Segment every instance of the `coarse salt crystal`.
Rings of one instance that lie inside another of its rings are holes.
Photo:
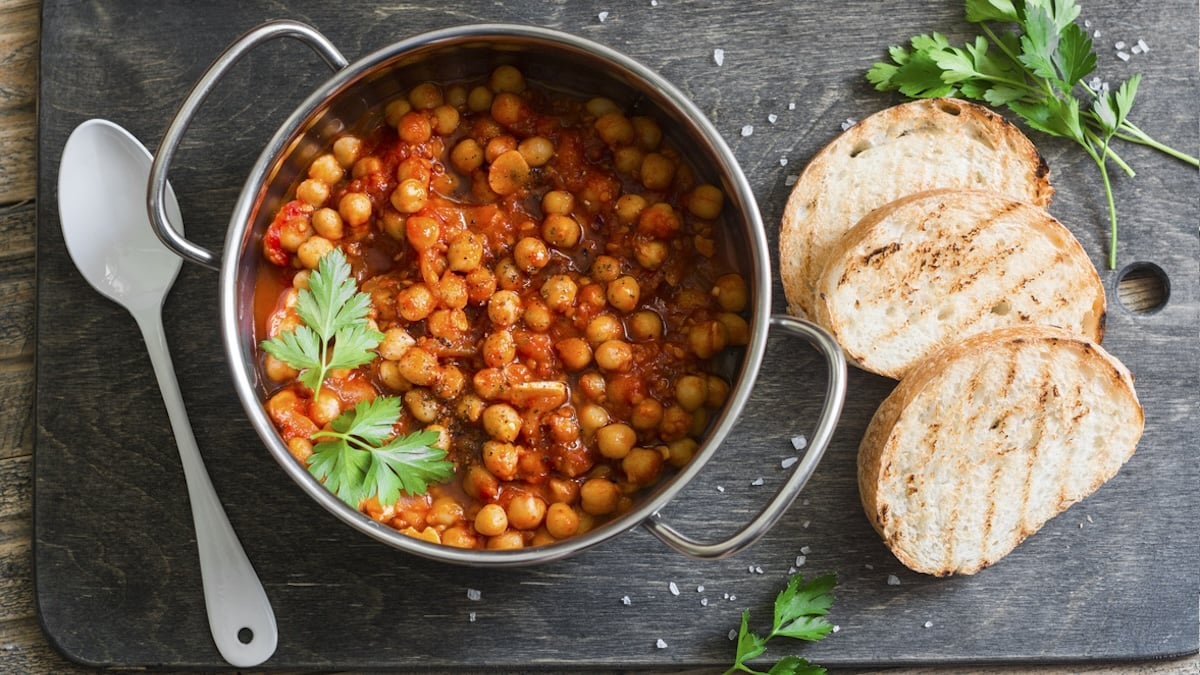
[[[731,594],[728,599],[731,601],[735,601],[736,599],[736,595]]]
[[[1086,520],[1090,523],[1095,522],[1090,514],[1086,516]]]
[[[871,570],[875,569],[874,568],[873,564],[868,563],[864,565],[866,569]]]
[[[843,131],[847,130],[852,127],[858,122],[852,118],[846,118],[840,125]]]
[[[780,166],[782,167],[787,165],[788,163],[788,158],[784,157],[781,157],[779,161]]]
[[[1084,22],[1084,27],[1090,28],[1091,26],[1091,21],[1087,19],[1085,19]]]
[[[840,631],[840,625],[835,624],[832,629],[832,632],[836,633]]]
[[[725,490],[723,486],[718,485],[716,488],[719,493],[723,493]]]
[[[805,546],[801,547],[800,552],[805,555],[809,554],[811,551],[811,547],[809,546]]]
[[[798,179],[798,175],[789,175],[785,177],[785,185],[790,186],[794,185]]]
[[[796,567],[795,566],[791,566],[790,568],[789,566],[788,574],[789,576],[793,575],[798,571]]]
[[[658,0],[651,0],[650,2],[650,6],[655,7],[659,6],[658,5]]]
[[[698,585],[696,588],[696,593],[700,593],[704,592],[706,586],[702,585]]]
[[[748,572],[750,573],[754,573],[754,564],[753,566],[752,564],[748,566]]]
[[[926,621],[923,625],[924,628],[930,628],[934,625],[932,621]]]
[[[754,130],[753,125],[744,125],[741,130],[741,137],[747,137],[753,134]]]
[[[802,522],[802,527],[806,529],[810,526],[811,521],[810,520],[806,520]]]
[[[796,109],[796,104],[793,102],[789,102],[787,108],[787,109],[791,111]]]
[[[476,612],[470,612],[469,615],[469,622],[473,622],[472,623],[476,621]]]
[[[724,61],[724,50],[720,48],[713,49],[713,59],[714,63],[718,66],[722,66]]]
[[[782,460],[781,463],[782,468],[786,469],[790,467],[800,460],[798,457],[789,457]]]
[[[1118,50],[1122,50],[1126,48],[1127,44],[1123,41],[1118,41],[1114,43],[1114,48]]]
[[[726,600],[729,600],[730,596],[728,592],[727,592],[723,594],[723,598]]]
[[[1132,46],[1130,50],[1132,54],[1136,55],[1142,53],[1142,51],[1141,47],[1136,44]]]
[[[764,569],[760,566],[755,566],[754,569],[754,573],[759,574],[764,574]]]
[[[707,597],[702,597],[700,602],[701,606],[707,607],[708,605],[708,601]]]
[[[796,557],[795,562],[795,567],[800,567],[804,565],[806,561],[806,555],[801,555]]]
[[[791,442],[795,450],[799,451],[805,449],[808,443],[807,438],[803,435],[799,435],[792,437]]]
[[[656,642],[656,647],[659,649],[664,649],[668,647],[667,643],[663,639],[659,638]]]
[[[1140,47],[1142,52],[1145,53],[1150,51],[1148,45],[1144,40],[1139,38],[1137,42],[1137,46]]]
[[[621,598],[621,603],[626,606],[631,606],[632,602],[630,596],[626,595]]]
[[[752,481],[751,485],[754,486],[762,486],[764,483],[764,479],[760,477]]]
[[[1118,51],[1116,56],[1123,61],[1128,61],[1130,58],[1130,54],[1126,52],[1122,51]]]
[[[481,591],[477,589],[468,588],[466,592],[466,596],[469,600],[476,601],[481,600]]]
[[[600,11],[597,16],[601,23],[605,22],[609,16],[609,11]]]
[[[767,117],[768,122],[772,124],[776,123],[778,119],[777,115],[773,113],[769,113]]]
[[[681,593],[676,583],[672,581],[669,584],[669,590],[673,596],[677,596]]]
[[[727,635],[729,640],[731,641],[736,639],[739,632],[735,629],[730,629],[730,630]]]
[[[896,575],[892,574],[887,577],[887,584],[893,586],[897,586],[901,584],[900,579]]]

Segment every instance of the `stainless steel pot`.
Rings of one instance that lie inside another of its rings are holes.
[[[349,526],[403,551],[433,559],[476,566],[515,566],[556,560],[592,546],[640,524],[672,548],[698,558],[724,558],[750,545],[774,525],[803,488],[828,446],[841,411],[846,382],[846,366],[839,346],[815,324],[771,313],[771,273],[763,224],[752,191],[733,154],[703,113],[672,84],[640,64],[612,49],[565,33],[523,25],[478,24],[440,30],[408,38],[349,63],[329,40],[308,25],[285,20],[264,24],[241,37],[220,55],[191,91],[168,128],[154,159],[148,187],[148,207],[160,240],[185,259],[219,271],[222,336],[237,393],[253,426],[280,466],[312,498]],[[464,550],[413,539],[364,515],[340,501],[291,456],[264,410],[266,388],[259,373],[253,322],[253,293],[263,234],[296,177],[335,137],[382,103],[421,82],[480,78],[502,63],[516,64],[530,80],[572,91],[603,96],[658,117],[669,141],[681,151],[706,181],[721,186],[728,198],[723,225],[737,265],[748,282],[752,307],[750,344],[720,366],[732,384],[726,406],[712,421],[696,455],[688,465],[645,494],[630,512],[589,532],[550,545],[511,551]],[[223,252],[218,255],[190,242],[168,224],[164,197],[171,161],[189,124],[212,87],[242,55],[264,42],[283,37],[298,39],[313,49],[336,72],[295,110],[268,142],[247,178],[230,220]],[[748,400],[763,358],[769,325],[812,342],[828,364],[824,403],[806,453],[780,490],[753,520],[723,542],[701,542],[680,533],[656,515],[716,453]]]

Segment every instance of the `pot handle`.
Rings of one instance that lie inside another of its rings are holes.
[[[846,390],[847,370],[844,355],[839,345],[827,332],[810,322],[783,315],[771,315],[769,322],[788,333],[805,339],[814,345],[826,360],[828,371],[823,408],[805,454],[781,489],[754,519],[727,540],[713,543],[702,543],[680,533],[662,520],[658,513],[642,523],[651,533],[672,548],[689,556],[705,559],[725,558],[751,545],[771,528],[790,506],[808,481],[828,446],[841,413]]]
[[[266,42],[277,38],[290,37],[303,42],[315,52],[335,71],[347,67],[348,61],[328,39],[309,25],[289,20],[278,20],[263,24],[244,34],[219,55],[198,81],[180,107],[167,129],[154,157],[148,181],[147,205],[151,223],[155,232],[164,245],[185,260],[216,270],[221,266],[218,255],[191,242],[171,226],[167,217],[165,196],[170,165],[184,133],[200,106],[220,79],[245,53]]]

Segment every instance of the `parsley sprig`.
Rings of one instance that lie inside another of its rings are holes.
[[[1010,109],[1035,130],[1074,141],[1082,147],[1099,167],[1105,190],[1110,223],[1109,269],[1117,267],[1117,216],[1108,169],[1110,160],[1131,177],[1136,173],[1109,144],[1114,139],[1145,145],[1197,167],[1199,159],[1156,141],[1128,119],[1141,77],[1136,74],[1112,91],[1107,85],[1083,80],[1097,68],[1092,39],[1075,22],[1081,10],[1074,0],[965,0],[966,20],[979,25],[983,34],[958,49],[939,33],[915,35],[908,46],[892,46],[889,50],[890,62],[878,62],[867,71],[867,79],[880,90],[896,90],[911,98],[959,96]],[[1016,30],[996,29],[993,24],[1014,25]]]
[[[809,641],[821,640],[832,631],[832,626],[825,617],[831,607],[833,598],[830,592],[836,583],[835,575],[821,576],[806,583],[800,574],[795,574],[790,579],[785,589],[778,594],[774,606],[774,619],[771,631],[764,637],[749,630],[749,610],[744,611],[737,639],[737,648],[734,665],[726,671],[725,675],[737,672],[749,673],[753,675],[824,675],[825,669],[797,656],[786,656],[764,673],[750,668],[745,662],[764,654],[768,640],[780,636]]]
[[[317,443],[309,460],[309,471],[325,484],[327,488],[349,505],[356,507],[365,499],[376,496],[381,504],[394,504],[402,491],[412,495],[425,493],[429,483],[443,482],[453,476],[454,465],[445,459],[447,452],[433,446],[439,435],[432,431],[421,431],[396,438],[393,429],[400,415],[400,401],[397,397],[384,397],[358,403],[354,409],[345,412],[331,423],[332,430],[321,430],[312,435],[313,440],[324,439]]]
[[[371,362],[375,357],[374,351],[385,336],[368,325],[367,316],[370,306],[370,295],[358,291],[342,250],[335,248],[321,258],[317,269],[310,274],[307,287],[299,292],[295,311],[304,323],[294,330],[284,332],[260,344],[264,350],[300,371],[299,381],[316,395],[330,370],[357,367]]]
[[[345,411],[330,423],[330,428],[317,431],[310,438],[317,442],[308,460],[308,470],[339,498],[356,509],[363,500],[376,496],[381,504],[395,504],[402,491],[412,495],[425,493],[429,483],[446,481],[454,475],[454,465],[445,459],[448,453],[434,446],[439,434],[428,430],[397,437],[394,430],[401,417],[400,399],[383,395],[369,401],[361,401],[351,410]],[[317,269],[309,276],[308,287],[299,292],[295,311],[304,323],[261,343],[262,349],[300,371],[299,381],[317,396],[331,369],[354,368],[371,362],[384,335],[367,324],[371,296],[358,290],[342,250],[334,249],[321,258]]]

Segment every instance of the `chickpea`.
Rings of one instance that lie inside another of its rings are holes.
[[[287,251],[296,252],[299,248],[312,235],[313,231],[310,217],[289,219],[280,230],[279,234],[280,238],[280,246]]]
[[[493,98],[493,94],[491,90],[484,86],[475,86],[468,94],[467,103],[468,109],[474,112],[481,112],[490,110]]]
[[[555,152],[555,148],[552,142],[547,138],[540,136],[534,136],[521,141],[518,145],[518,150],[526,160],[529,166],[534,167],[539,167],[543,166],[551,160]]]
[[[662,138],[662,131],[658,123],[652,118],[644,116],[635,116],[631,119],[638,145],[645,150],[650,151],[657,149],[661,142]]]
[[[645,448],[634,448],[621,462],[622,471],[629,482],[636,486],[642,487],[652,484],[658,477],[663,465],[663,456],[659,451]]]
[[[309,280],[312,271],[306,269],[304,270],[300,270],[293,276],[292,287],[299,290],[309,288]]]
[[[546,192],[542,199],[541,205],[543,213],[547,215],[553,214],[564,215],[569,215],[574,207],[574,196],[569,192],[562,190],[553,190]]]
[[[580,376],[579,385],[580,389],[589,400],[599,402],[603,402],[606,398],[607,383],[603,375],[597,372],[587,372]]]
[[[546,216],[541,227],[542,238],[548,243],[560,249],[573,249],[578,243],[581,236],[581,227],[575,219],[567,215],[553,213]]]
[[[322,181],[310,178],[302,182],[297,186],[296,193],[297,198],[314,207],[322,207],[328,199],[330,194],[330,188],[328,184]]]
[[[442,532],[442,544],[456,548],[469,549],[473,549],[477,547],[477,537],[475,533],[462,526],[457,525],[448,528]]]
[[[679,214],[668,203],[660,202],[648,207],[639,214],[637,224],[637,231],[642,234],[661,239],[669,238],[678,232],[682,224]]]
[[[416,342],[414,338],[404,328],[394,327],[384,332],[384,337],[378,347],[378,353],[385,359],[394,361],[399,359],[411,348],[415,346]]]
[[[653,240],[639,240],[634,243],[634,255],[640,265],[644,268],[650,270],[657,270],[665,261],[668,254],[668,246],[664,241],[651,239]]]
[[[687,196],[685,202],[688,211],[699,218],[710,220],[716,219],[722,210],[724,197],[722,191],[715,186],[708,184],[696,186]]]
[[[492,440],[484,443],[481,453],[485,466],[491,474],[502,480],[512,480],[516,478],[519,455],[519,449],[511,443]]]
[[[604,457],[611,459],[620,459],[626,456],[637,442],[637,436],[635,430],[629,425],[622,423],[612,423],[595,430],[595,437],[597,448]]]
[[[595,516],[611,514],[617,509],[620,495],[620,489],[618,485],[609,479],[601,477],[595,477],[587,480],[580,488],[580,505],[584,512]]]
[[[498,326],[510,326],[515,324],[520,317],[522,310],[522,305],[520,297],[517,293],[509,290],[502,290],[496,292],[488,303],[488,316],[492,323]]]
[[[524,539],[520,531],[514,530],[508,530],[489,539],[486,546],[490,550],[514,550],[524,548],[525,544]]]
[[[455,524],[464,517],[464,510],[462,505],[452,497],[445,496],[434,499],[426,518],[427,523],[434,526],[448,527]]]
[[[430,110],[443,104],[443,94],[440,86],[431,82],[425,82],[414,87],[408,94],[408,100],[416,110]]]
[[[664,191],[668,189],[674,179],[676,171],[676,164],[666,157],[658,153],[652,152],[644,156],[640,171],[640,177],[643,184],[648,190],[659,191]]]
[[[609,424],[611,420],[607,410],[601,406],[591,403],[586,403],[578,408],[578,416],[581,430],[584,435],[588,436],[592,436],[601,428]]]
[[[397,128],[400,138],[405,142],[411,144],[418,144],[427,142],[432,137],[432,126],[428,116],[424,113],[413,110],[406,113],[401,117]]]
[[[402,241],[406,240],[406,221],[407,217],[397,211],[389,205],[383,208],[379,218],[382,230],[390,237],[398,241]]]
[[[728,344],[738,346],[743,346],[748,344],[750,331],[747,321],[738,314],[728,312],[724,312],[718,315],[717,320],[725,326],[728,337]]]
[[[597,118],[614,111],[619,111],[620,109],[614,101],[605,97],[594,97],[585,103],[585,109],[593,116]]]
[[[621,270],[620,261],[612,256],[600,255],[593,262],[589,270],[592,278],[599,282],[607,283],[615,280],[620,276]]]
[[[513,150],[500,154],[491,164],[488,174],[488,186],[499,195],[511,195],[522,189],[528,181],[530,174],[530,167],[519,151]]]
[[[468,93],[466,87],[461,84],[455,84],[446,88],[444,94],[445,104],[458,108],[467,105]]]
[[[700,408],[692,412],[693,420],[689,435],[696,438],[703,437],[708,425],[709,419],[709,414],[707,408]]]
[[[385,107],[385,120],[389,126],[398,127],[403,116],[412,110],[412,106],[406,98],[398,98],[389,102]]]
[[[410,390],[403,395],[403,401],[410,414],[421,423],[430,424],[436,421],[440,411],[437,400],[428,389],[420,388],[415,388]]]
[[[288,450],[290,455],[302,464],[307,465],[308,460],[313,453],[313,444],[309,439],[302,437],[293,437],[287,441]]]
[[[620,340],[607,340],[599,345],[595,350],[593,357],[598,367],[605,371],[625,372],[631,367],[633,359],[632,348],[628,343]]]
[[[576,372],[582,370],[590,364],[592,359],[592,351],[586,340],[576,337],[571,337],[556,343],[555,348],[565,368],[569,371]]]
[[[729,384],[720,377],[713,375],[707,376],[708,394],[706,400],[706,405],[710,408],[718,408],[722,406],[727,398],[730,390]]]
[[[468,393],[459,398],[455,405],[455,413],[458,417],[473,423],[478,421],[481,417],[486,405],[484,401],[476,395],[472,393]]]
[[[397,182],[402,182],[409,179],[414,179],[424,184],[428,184],[432,178],[432,165],[430,161],[420,156],[411,156],[398,163],[396,170],[396,174]]]
[[[569,408],[561,408],[544,419],[550,431],[551,439],[558,443],[569,444],[579,439],[580,433],[580,426]]]
[[[741,275],[733,273],[723,275],[716,280],[711,293],[724,312],[740,312],[744,310],[748,301],[748,294],[745,281]]]
[[[420,251],[433,247],[437,244],[441,233],[439,223],[430,217],[414,215],[407,218],[405,225],[406,239],[413,248]]]
[[[447,250],[447,257],[449,269],[458,272],[471,272],[480,266],[484,253],[482,236],[470,230],[466,230],[454,238],[449,244]]]
[[[578,291],[578,286],[569,275],[560,274],[549,277],[543,284],[540,292],[548,308],[559,313],[566,313],[574,307]]]
[[[317,234],[331,240],[341,239],[344,235],[343,220],[339,212],[329,208],[320,208],[312,215],[312,225]]]
[[[644,431],[650,430],[658,427],[664,416],[664,409],[661,403],[652,398],[645,398],[636,405],[633,410],[631,415],[630,422],[633,428]]]
[[[518,93],[523,92],[526,86],[523,75],[519,69],[511,65],[502,65],[493,70],[489,82],[491,90],[495,92],[509,92]]]
[[[611,147],[628,145],[634,141],[634,128],[629,119],[618,109],[599,116],[595,123],[595,129],[602,140]]]
[[[624,194],[616,201],[616,214],[620,223],[624,225],[630,225],[634,224],[641,213],[647,206],[647,202],[645,198],[638,194]]]
[[[264,372],[271,381],[279,383],[286,382],[291,380],[298,376],[298,371],[283,361],[270,354],[266,354],[264,361]]]
[[[490,139],[486,144],[484,151],[485,162],[494,162],[501,155],[507,152],[517,152],[517,140],[513,136],[505,134],[500,134]]]
[[[448,105],[441,105],[433,110],[433,132],[440,136],[446,137],[451,135],[457,130],[460,120],[460,115],[458,111],[455,107]]]
[[[437,372],[433,386],[434,393],[443,400],[453,400],[461,394],[465,387],[466,378],[462,371],[456,366],[451,364],[440,367]]]
[[[335,248],[333,244],[326,238],[319,236],[312,236],[305,241],[297,250],[297,255],[302,265],[307,268],[315,270],[318,266],[321,258]]]
[[[724,324],[715,320],[711,320],[698,323],[689,329],[687,335],[688,346],[697,357],[704,359],[710,358],[724,349],[728,343],[728,332]]]
[[[469,302],[477,305],[485,303],[496,292],[497,286],[496,277],[485,267],[477,267],[466,274],[466,278],[468,297]]]
[[[493,537],[504,533],[508,526],[508,518],[506,512],[500,505],[492,503],[483,506],[477,514],[474,521],[474,527],[476,531],[485,536]]]
[[[533,530],[543,523],[547,510],[547,506],[545,501],[535,495],[524,493],[516,495],[510,500],[506,511],[509,523],[512,527],[522,530]]]
[[[487,500],[494,499],[498,496],[500,487],[499,482],[485,467],[479,464],[470,464],[467,469],[466,474],[463,479],[463,489],[468,496],[476,499]]]
[[[352,168],[351,173],[354,178],[360,178],[371,175],[382,173],[383,167],[381,160],[377,157],[369,156],[361,158],[355,162]]]
[[[641,167],[643,163],[645,154],[641,149],[632,145],[617,148],[613,154],[613,162],[616,169],[621,173],[637,179],[640,174]]]
[[[431,384],[436,380],[437,361],[435,356],[421,347],[414,346],[404,351],[397,361],[400,374],[407,380],[419,386],[426,386]]]
[[[506,330],[497,330],[486,337],[482,347],[482,354],[487,365],[493,368],[498,368],[510,363],[515,359],[516,353],[515,342],[510,332]]]
[[[505,404],[493,404],[484,410],[482,420],[485,431],[493,438],[501,441],[508,442],[514,441],[521,431],[522,421],[519,413],[512,406]]]
[[[680,406],[674,405],[666,408],[663,412],[661,421],[659,425],[659,437],[663,440],[669,442],[684,438],[689,432],[693,423],[693,415]]]
[[[339,138],[334,142],[333,149],[333,154],[339,164],[345,169],[349,169],[357,162],[360,157],[362,149],[362,142],[357,136],[347,135]]]
[[[495,276],[499,287],[506,290],[516,290],[521,288],[524,277],[516,262],[510,257],[506,257],[496,263],[495,272]]]
[[[640,288],[636,279],[631,276],[626,275],[612,281],[607,286],[606,295],[608,302],[619,311],[627,313],[634,310],[637,306],[640,299]]]
[[[651,310],[641,310],[628,316],[626,320],[627,331],[631,339],[640,341],[659,340],[663,335],[664,328],[662,318],[655,312]]]
[[[692,438],[686,437],[668,443],[668,456],[667,461],[676,468],[680,468],[689,463],[694,456],[698,448],[698,443]]]
[[[492,118],[501,125],[511,128],[518,124],[529,115],[524,101],[516,94],[509,92],[501,92],[496,94],[493,99],[490,111]]]
[[[545,266],[549,261],[549,252],[544,242],[534,237],[526,237],[517,242],[513,250],[513,259],[521,270],[527,273],[533,273]]]
[[[464,174],[468,174],[482,166],[484,159],[484,151],[477,141],[468,137],[460,141],[453,149],[450,156],[451,162],[456,169]]]
[[[437,300],[430,289],[424,283],[417,283],[396,293],[396,306],[401,316],[410,322],[424,320],[434,309]]]
[[[536,299],[525,308],[521,318],[529,328],[538,332],[544,332],[548,330],[553,321],[552,315],[548,307]]]
[[[379,379],[385,387],[393,391],[402,393],[410,390],[413,385],[401,375],[398,365],[395,361],[385,359],[381,359],[378,363],[378,375]]]
[[[326,153],[316,158],[310,165],[307,174],[309,178],[325,183],[327,187],[336,184],[343,179],[345,173],[343,167],[337,160],[334,155]]]
[[[676,382],[675,391],[675,397],[678,404],[684,409],[690,412],[694,411],[704,405],[708,396],[708,380],[706,376],[690,375],[685,375]]]
[[[372,204],[369,196],[361,192],[347,192],[338,203],[338,212],[344,222],[353,227],[365,224],[371,216],[372,210]]]
[[[578,531],[579,525],[579,516],[569,504],[561,502],[555,502],[548,507],[545,517],[545,525],[550,535],[558,539],[562,539],[570,537]]]
[[[434,337],[454,341],[470,330],[470,323],[462,309],[441,308],[432,311],[426,320],[428,333]]]
[[[428,186],[419,180],[410,178],[399,183],[393,192],[390,199],[391,203],[399,212],[409,214],[418,212],[425,207],[428,197]]]

